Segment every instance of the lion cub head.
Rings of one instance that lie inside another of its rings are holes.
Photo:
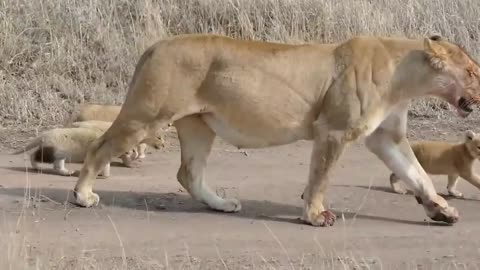
[[[156,149],[160,149],[164,147],[165,147],[165,141],[162,135],[158,134],[154,135],[156,136],[149,137],[146,139],[141,142],[148,144]]]
[[[431,66],[436,72],[434,80],[435,82],[435,94],[443,98],[456,108],[459,115],[466,118],[472,111],[471,105],[480,103],[480,68],[476,62],[459,46],[449,42],[439,36],[433,36],[424,40],[424,46],[426,55]]]
[[[465,132],[465,145],[468,151],[472,156],[474,159],[480,158],[480,134],[475,134],[473,131],[469,130]]]

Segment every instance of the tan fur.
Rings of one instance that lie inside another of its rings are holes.
[[[72,126],[73,122],[77,123],[77,126],[80,126],[79,122],[92,121],[96,121],[113,122],[118,115],[121,109],[120,105],[89,104],[82,104],[72,113],[70,118],[67,122],[66,127]],[[156,137],[162,137],[161,134],[154,138],[150,143],[155,149],[159,149],[164,147],[164,139]],[[145,158],[145,152],[147,148],[147,144],[143,143],[138,145],[136,150],[137,156],[135,157],[141,159]]]
[[[37,162],[53,163],[53,167],[55,172],[61,175],[70,175],[74,173],[65,168],[64,164],[67,162],[79,163],[83,162],[86,155],[88,146],[96,139],[102,135],[105,130],[88,128],[55,128],[42,133],[29,144],[26,147],[15,152],[12,154],[18,154],[35,149],[30,155],[31,164],[34,169],[39,169]],[[110,162],[108,162],[104,168],[103,173],[104,176],[108,177],[110,173]]]
[[[76,112],[74,111],[71,116],[67,124],[67,126],[74,122],[79,122],[83,121],[94,120],[110,122],[114,121],[118,115],[121,109],[121,105],[115,105],[93,104],[82,104],[78,107]]]
[[[132,154],[127,157],[131,160],[130,161],[138,158],[141,159],[145,158],[145,153],[147,145],[150,145],[157,149],[164,147],[164,140],[162,134],[157,134],[157,136],[152,138],[144,143],[140,144],[130,152]],[[104,131],[111,127],[112,122],[103,121],[95,120],[87,120],[85,121],[78,122],[74,122],[70,125],[73,127],[99,128]],[[129,163],[128,161],[124,160],[124,163]]]
[[[452,143],[440,141],[420,141],[412,143],[411,145],[417,159],[427,173],[434,175],[448,175],[448,180],[447,189],[450,195],[457,197],[463,197],[462,193],[456,189],[458,177],[461,177],[476,187],[480,189],[480,176],[475,173],[473,167],[474,161],[480,157],[480,135],[476,134],[472,131],[466,131],[464,141],[457,143]],[[400,186],[399,178],[393,173],[389,176],[392,189],[397,193],[406,194],[407,190]]]
[[[172,121],[177,130],[181,147],[181,162],[177,177],[181,185],[196,199],[217,210],[228,212],[238,212],[242,207],[238,200],[221,198],[211,190],[204,178],[207,160],[216,135],[240,148],[259,148],[291,143],[300,140],[313,140],[309,180],[304,192],[303,221],[316,226],[328,226],[334,223],[335,215],[324,207],[323,203],[331,172],[347,145],[361,138],[366,138],[366,146],[394,172],[399,174],[412,189],[430,218],[454,224],[459,219],[458,211],[437,194],[429,177],[418,163],[406,139],[407,113],[410,100],[427,95],[441,97],[457,108],[458,113],[465,118],[471,110],[469,105],[479,101],[479,67],[461,48],[438,37],[415,40],[400,38],[356,37],[337,44],[310,44],[292,45],[255,41],[238,40],[214,35],[183,35],[161,40],[146,50],[138,62],[122,109],[109,130],[93,143],[82,169],[74,192],[78,204],[88,207],[99,203],[99,196],[93,192],[94,179],[100,169],[110,158],[143,141],[159,128]]]

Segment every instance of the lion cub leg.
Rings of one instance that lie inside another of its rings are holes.
[[[30,155],[30,159],[31,165],[35,170],[40,170],[40,166],[39,166],[37,161],[36,158],[36,152],[32,152]]]
[[[181,165],[177,174],[177,178],[180,183],[189,193],[193,198],[204,203],[213,209],[225,212],[237,212],[241,210],[241,205],[239,201],[235,199],[223,199],[210,189],[204,178],[204,174],[208,157],[210,153],[214,140],[215,134],[199,116],[187,116],[175,122],[181,149]]]
[[[60,175],[65,176],[69,176],[73,174],[74,172],[69,170],[65,168],[65,158],[59,158],[54,160],[53,166],[54,170]]]
[[[448,175],[448,181],[447,190],[450,195],[454,197],[460,198],[464,196],[463,195],[460,191],[459,192],[456,188],[457,183],[459,175],[454,174],[452,175]]]
[[[395,193],[402,194],[407,194],[407,189],[404,187],[403,186],[400,180],[401,180],[398,176],[393,173],[390,176],[390,183],[391,187]]]
[[[147,146],[147,144],[146,143],[142,143],[137,146],[138,156],[137,158],[140,159],[144,159],[146,157],[145,153]]]
[[[105,166],[104,168],[100,174],[101,175],[106,178],[108,178],[110,175],[110,162],[108,162]]]

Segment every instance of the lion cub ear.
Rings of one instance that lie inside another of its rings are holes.
[[[446,64],[446,60],[448,55],[447,50],[439,43],[443,39],[439,36],[431,36],[433,37],[425,38],[424,41],[424,50],[428,57],[433,68],[438,69],[443,69]]]
[[[469,140],[473,140],[473,139],[475,136],[476,135],[473,131],[469,130],[467,132],[466,130],[465,136],[466,134],[466,139]]]

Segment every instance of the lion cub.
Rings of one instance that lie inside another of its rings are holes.
[[[480,157],[480,134],[476,134],[470,130],[466,131],[464,141],[459,143],[452,143],[436,141],[424,141],[411,143],[412,148],[419,162],[426,172],[433,175],[448,175],[448,181],[447,190],[450,195],[456,197],[463,197],[462,193],[456,189],[457,178],[461,177],[476,187],[480,189],[480,176],[474,173],[473,168],[473,164],[476,159]],[[405,194],[406,190],[399,186],[399,179],[393,172],[390,176],[390,184],[395,193]]]
[[[14,155],[22,153],[30,150],[36,148],[30,155],[31,166],[35,169],[39,170],[38,162],[45,163],[53,163],[53,170],[60,175],[67,176],[72,175],[74,172],[65,168],[65,161],[80,163],[83,162],[88,148],[91,143],[106,131],[101,128],[90,128],[80,127],[78,128],[56,128],[43,132],[24,148],[13,153]],[[110,176],[110,163],[109,161],[102,171],[102,175],[106,177]],[[127,159],[123,156],[132,155],[131,150],[121,156],[122,160]]]
[[[78,109],[78,111],[73,113],[72,114],[66,125],[67,127],[72,126],[80,127],[81,126],[91,126],[90,123],[90,121],[98,121],[93,124],[98,124],[98,122],[108,123],[111,125],[118,115],[121,109],[120,105],[87,104],[82,104]],[[164,147],[164,139],[157,137],[149,143],[140,143],[137,147],[136,154],[138,155],[133,159],[142,159],[146,157],[145,152],[148,145],[152,145],[155,149],[159,149]],[[89,123],[81,124],[85,122],[89,122]]]
[[[164,148],[165,142],[161,134],[160,134],[152,138],[148,138],[138,145],[135,150],[131,152],[130,159],[132,160],[137,159],[141,159],[145,158],[145,152],[148,145],[152,146],[156,149]],[[87,121],[75,122],[70,125],[73,127],[98,128],[101,128],[106,131],[112,124],[112,122],[93,120],[89,120]],[[125,159],[123,163],[126,163]]]

